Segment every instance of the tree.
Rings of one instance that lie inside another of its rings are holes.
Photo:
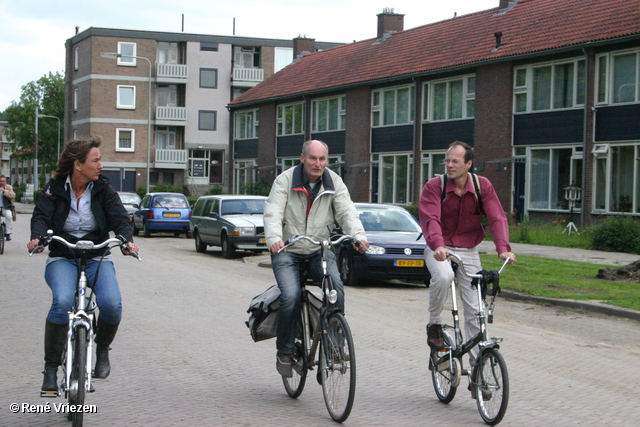
[[[64,98],[64,89],[65,85],[63,75],[58,72],[50,73],[35,81],[23,85],[19,103],[15,101],[3,112],[4,120],[8,121],[7,137],[16,142],[16,150],[12,156],[24,159],[33,159],[35,154],[34,146],[35,136],[35,115],[37,106],[40,114],[58,117],[60,121],[60,138],[63,138]],[[58,121],[51,118],[39,118],[38,123],[38,146],[39,170],[42,173],[54,170],[57,162],[58,132]]]

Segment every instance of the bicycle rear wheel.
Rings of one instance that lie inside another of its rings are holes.
[[[5,240],[5,224],[3,223],[1,224],[0,225],[0,254],[3,254],[4,252]],[[2,214],[1,209],[0,210],[0,214]]]
[[[83,327],[78,327],[75,332],[74,346],[69,388],[68,401],[70,407],[81,407],[84,403],[86,392],[87,370],[86,366],[87,350],[87,330]],[[69,412],[70,418],[73,427],[81,427],[83,424],[83,412]]]
[[[458,359],[454,357],[450,359],[449,351],[437,351],[432,349],[430,355],[429,368],[431,372],[432,382],[437,396],[440,401],[445,404],[451,402],[455,396],[460,378],[460,367]]]
[[[471,385],[476,388],[476,396],[477,406],[481,416],[487,425],[497,425],[503,418],[507,408],[509,397],[509,381],[506,363],[498,350],[494,348],[490,348],[483,352],[476,367],[478,370],[476,375],[477,383]]]
[[[290,397],[297,398],[302,392],[305,386],[308,369],[307,357],[302,340],[296,337],[294,348],[294,352],[292,356],[293,361],[292,365],[293,371],[292,377],[282,377],[283,383],[286,391]]]
[[[354,402],[356,383],[356,369],[354,344],[348,323],[341,313],[337,312],[330,315],[327,321],[327,334],[321,343],[319,359],[319,369],[325,403],[333,420],[337,422],[344,422],[350,414]]]

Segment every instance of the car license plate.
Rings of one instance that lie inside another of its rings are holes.
[[[394,260],[394,266],[401,267],[423,267],[424,265],[424,260]]]
[[[169,218],[178,218],[181,216],[180,213],[176,212],[164,212],[163,215],[164,217]]]
[[[266,242],[266,238],[259,238],[258,243],[261,244],[265,244]]]

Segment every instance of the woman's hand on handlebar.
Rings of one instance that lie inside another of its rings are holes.
[[[27,245],[28,251],[31,252],[38,247],[39,243],[40,243],[40,239],[36,238],[28,242]],[[40,253],[45,250],[43,246],[36,251],[36,253]]]
[[[122,253],[127,256],[136,256],[139,252],[139,248],[135,243],[131,242],[127,242],[126,245],[127,249],[126,251],[123,247],[122,249]]]
[[[276,254],[280,252],[281,248],[285,246],[285,243],[281,240],[276,242],[270,246],[270,252],[274,254]],[[282,250],[285,252],[288,250],[286,249]]]

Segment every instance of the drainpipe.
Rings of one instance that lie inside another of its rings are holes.
[[[590,79],[589,72],[589,56],[585,48],[581,48],[585,58],[585,98],[583,132],[583,152],[582,175],[582,200],[580,212],[580,228],[584,229],[585,213],[585,199],[587,180],[586,182],[587,160],[588,153],[587,150],[588,143],[587,136],[589,112],[591,109],[589,106],[589,83]],[[590,192],[592,200],[593,194]]]

